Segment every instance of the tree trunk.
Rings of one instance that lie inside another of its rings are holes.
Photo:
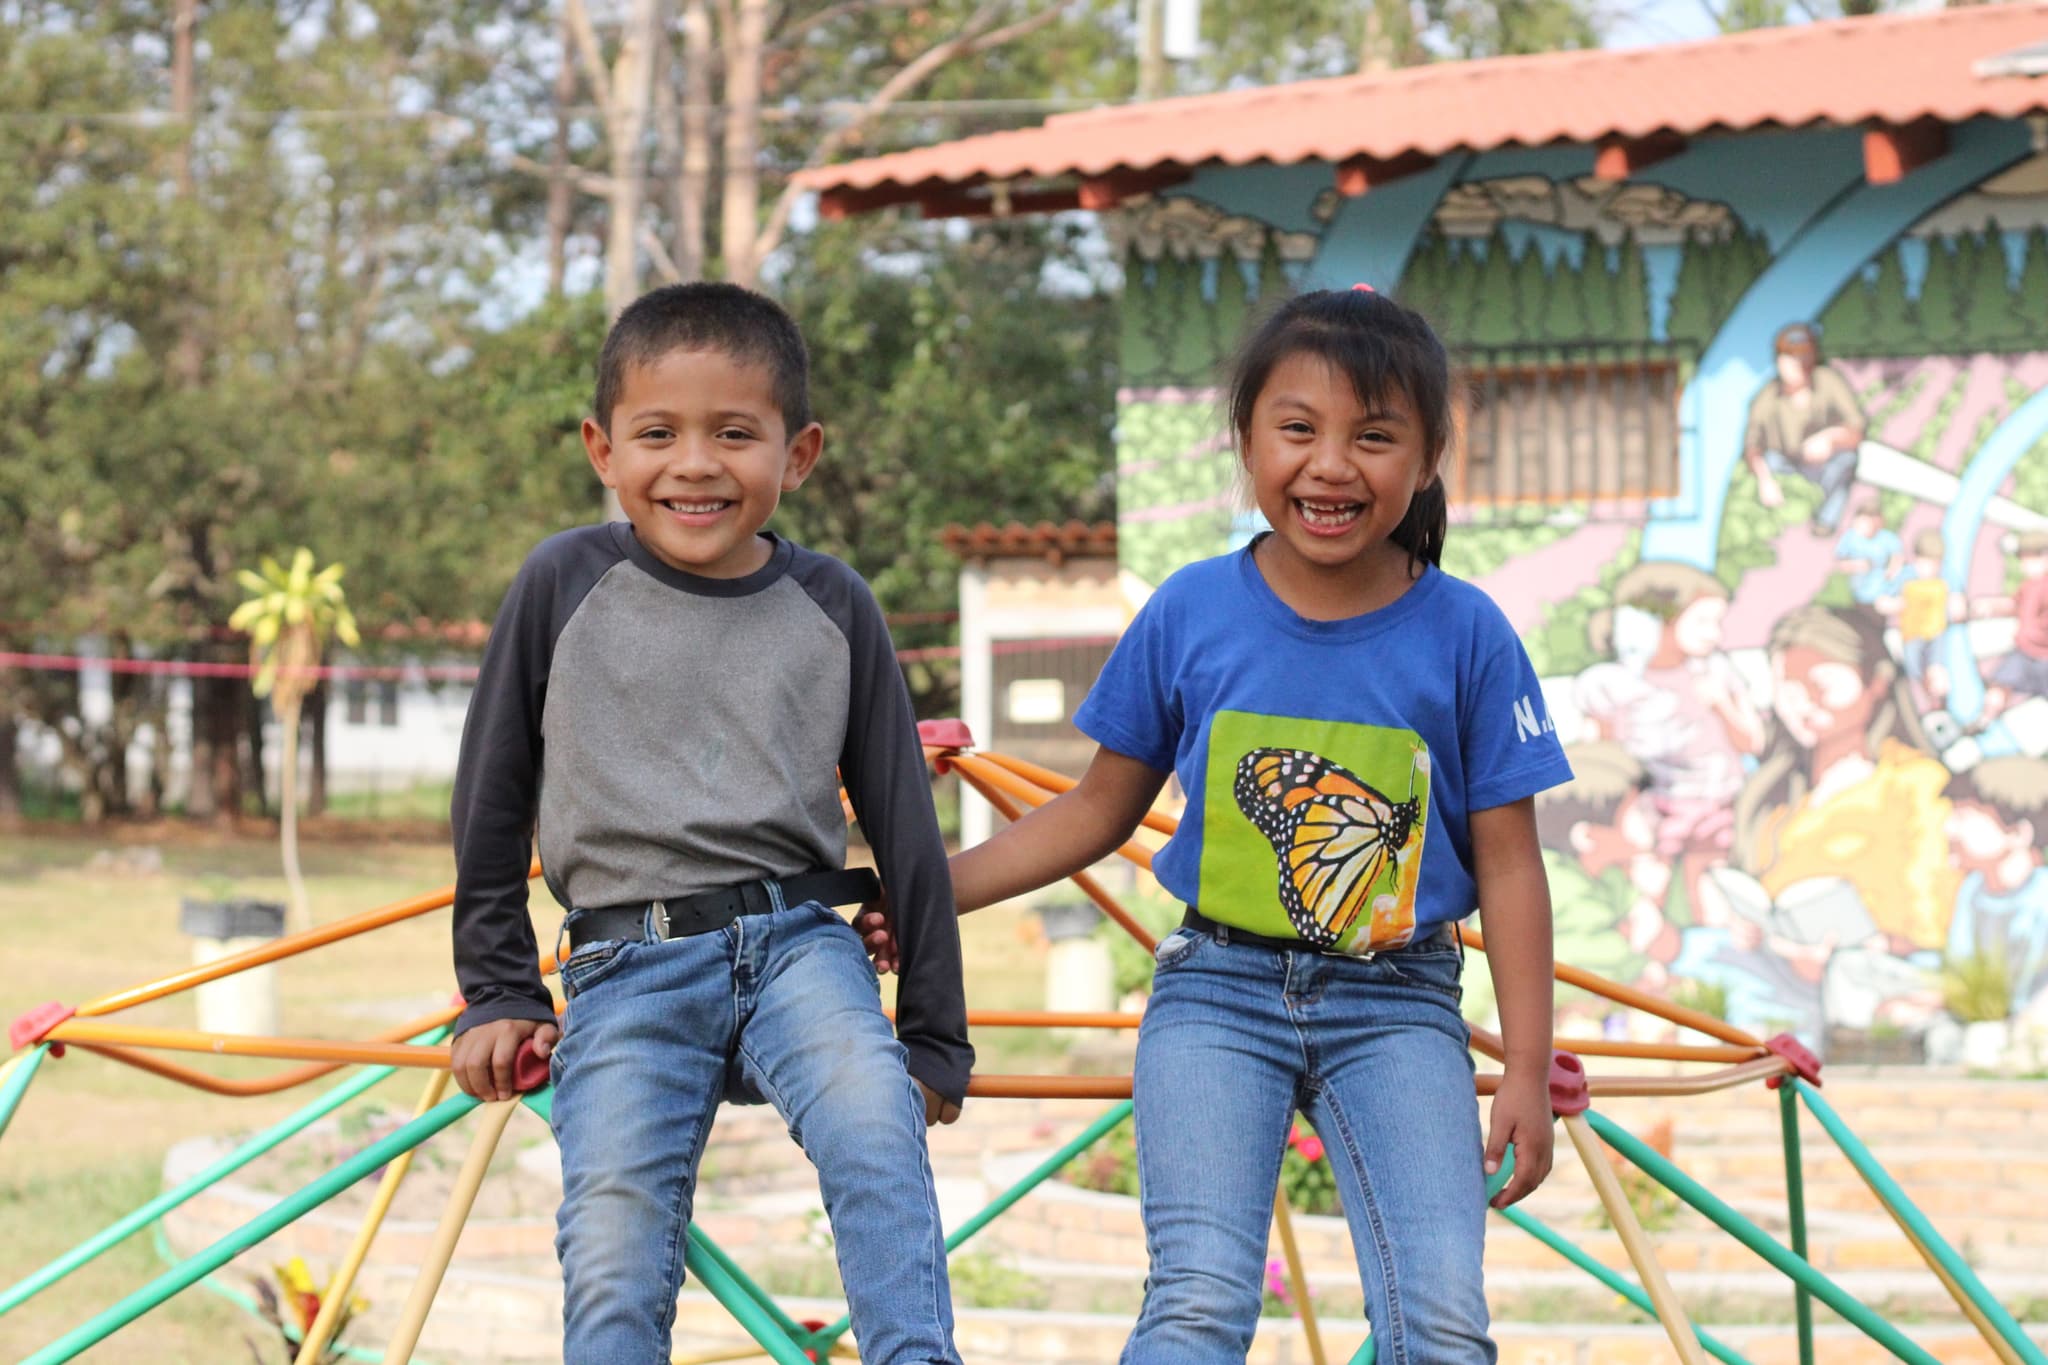
[[[306,705],[311,744],[310,765],[310,785],[307,798],[307,814],[313,817],[326,814],[328,794],[327,720],[330,696],[329,683],[323,679],[308,694]]]
[[[724,55],[725,122],[721,250],[727,280],[751,288],[757,283],[759,271],[756,236],[759,229],[759,202],[760,100],[763,50],[769,13],[769,0],[737,0],[733,25],[722,35]]]
[[[257,814],[264,818],[270,814],[270,805],[264,758],[264,704],[245,687],[240,689],[241,700],[240,714],[243,722],[242,755],[248,789],[254,793]]]
[[[297,789],[301,703],[288,702],[279,719],[281,730],[280,811],[280,838],[283,866],[288,888],[289,919],[287,928],[292,932],[303,932],[311,927],[310,909],[300,865],[297,841]]]
[[[701,280],[705,274],[707,213],[712,160],[712,122],[715,93],[712,82],[713,56],[713,31],[707,0],[685,0],[682,16],[684,58],[679,102],[681,163],[675,186],[675,220],[673,260],[683,281]]]
[[[197,21],[197,0],[174,0],[171,66],[171,117],[180,130],[172,155],[177,194],[188,199],[193,192],[192,151],[195,121],[195,45]],[[174,380],[183,385],[196,385],[204,369],[204,350],[196,314],[196,301],[188,299],[180,302],[181,322],[168,367]]]
[[[645,140],[652,89],[654,47],[659,38],[659,0],[633,0],[613,70],[609,135],[612,179],[607,245],[605,298],[609,317],[616,318],[639,292],[639,232],[645,188]]]
[[[1359,71],[1369,74],[1388,71],[1407,65],[1413,37],[1413,25],[1408,0],[1368,0],[1364,14],[1364,32],[1360,48]]]
[[[19,825],[23,816],[21,781],[18,760],[19,722],[14,715],[0,715],[0,827]]]
[[[1162,97],[1166,90],[1167,64],[1164,52],[1165,0],[1137,0],[1136,24],[1139,49],[1137,99],[1154,100]]]
[[[564,287],[567,243],[573,221],[573,189],[568,174],[570,126],[570,108],[575,97],[574,39],[567,8],[564,4],[558,26],[560,55],[553,91],[556,121],[555,135],[550,157],[550,176],[546,214],[548,277],[548,295],[559,299]]]

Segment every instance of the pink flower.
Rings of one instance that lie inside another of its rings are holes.
[[[1296,1150],[1308,1161],[1312,1163],[1321,1160],[1326,1152],[1322,1140],[1310,1134],[1295,1144]]]
[[[1283,1303],[1291,1306],[1292,1302],[1290,1288],[1286,1277],[1284,1261],[1278,1259],[1268,1260],[1266,1267],[1266,1289]]]

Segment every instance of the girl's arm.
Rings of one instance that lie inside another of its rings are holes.
[[[1079,872],[1113,852],[1132,836],[1168,776],[1133,758],[1100,747],[1077,786],[1030,813],[981,844],[955,855],[950,862],[956,904],[962,914],[1005,900]]]
[[[961,914],[999,902],[1081,871],[1120,847],[1132,835],[1164,783],[1167,774],[1101,746],[1077,786],[1021,818],[981,844],[963,851],[949,861],[956,907]],[[880,904],[869,904],[853,922],[881,973],[897,967],[898,952],[888,911]]]
[[[1551,905],[1533,813],[1533,797],[1471,814],[1470,823],[1479,901],[1506,1054],[1503,1079],[1493,1099],[1485,1159],[1487,1174],[1495,1173],[1510,1142],[1516,1149],[1512,1179],[1492,1202],[1502,1209],[1531,1193],[1546,1177],[1552,1164],[1553,1120],[1548,1091],[1554,1001]]]

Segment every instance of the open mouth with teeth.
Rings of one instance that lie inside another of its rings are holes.
[[[1361,518],[1364,510],[1363,504],[1355,501],[1333,501],[1294,499],[1293,505],[1302,524],[1311,532],[1322,535],[1336,535],[1345,532]]]
[[[699,523],[711,521],[736,504],[732,500],[718,499],[664,500],[659,504],[673,517],[687,523]]]

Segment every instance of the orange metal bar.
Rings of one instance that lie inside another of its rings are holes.
[[[1078,780],[1042,766],[1013,756],[992,751],[978,751],[972,756],[1007,769],[1018,776],[1056,794],[1062,794],[1078,785]],[[1177,819],[1148,809],[1141,822],[1144,827],[1169,836],[1177,832]]]
[[[1082,872],[1074,875],[1071,879],[1105,915],[1112,919],[1149,952],[1157,945],[1155,937],[1099,885],[1090,873]],[[984,785],[974,775],[963,772],[962,777],[972,785],[1007,819],[1013,822],[1021,817],[1019,808],[1000,792]]]
[[[446,1068],[449,1063],[449,1047],[374,1043],[350,1043],[316,1039],[249,1037],[160,1028],[148,1028],[73,1018],[53,1029],[48,1036],[51,1041],[122,1045],[225,1055],[250,1056],[337,1063]]]
[[[1644,1058],[1674,1061],[1712,1061],[1730,1064],[1741,1064],[1772,1055],[1764,1049],[1729,1046],[1690,1046],[1617,1042],[1571,1038],[1553,1035],[1552,1048],[1584,1055]],[[1504,1044],[1499,1035],[1478,1025],[1470,1025],[1472,1049],[1496,1061],[1505,1061]]]
[[[1582,969],[1563,964],[1555,964],[1555,979],[1662,1018],[1668,1022],[1719,1038],[1728,1043],[1762,1052],[1761,1041],[1726,1022],[1605,979]],[[1486,950],[1481,931],[1461,924],[1457,929],[1466,945],[1482,952]]]
[[[1052,795],[996,765],[989,763],[974,755],[958,755],[950,760],[951,764],[973,783],[986,796],[990,795],[988,788],[992,787],[1013,796],[1034,808],[1052,799]],[[1153,856],[1152,851],[1134,842],[1126,842],[1115,852],[1150,871]]]
[[[452,903],[454,890],[451,886],[364,912],[154,981],[100,998],[79,1007],[77,1017],[101,1016],[162,998],[252,967],[283,959],[446,907]],[[537,859],[530,868],[529,877],[539,876],[540,870]]]
[[[971,1098],[1096,1099],[1127,1099],[1131,1097],[1131,1077],[1038,1076],[993,1074],[971,1077],[966,1095]]]
[[[1099,1012],[1064,1012],[1005,1010],[970,1011],[967,1016],[970,1027],[1053,1027],[1107,1029],[1136,1029],[1142,1021],[1142,1015],[1133,1013]],[[885,1014],[893,1021],[895,1017],[894,1009],[886,1009]]]
[[[126,1065],[196,1088],[224,1096],[247,1097],[276,1093],[296,1087],[340,1069],[345,1062],[320,1062],[289,1068],[264,1077],[237,1080],[215,1076],[207,1072],[119,1046],[80,1043],[82,1048]],[[460,1012],[459,1007],[449,1007],[377,1036],[373,1042],[395,1043],[451,1022]]]

